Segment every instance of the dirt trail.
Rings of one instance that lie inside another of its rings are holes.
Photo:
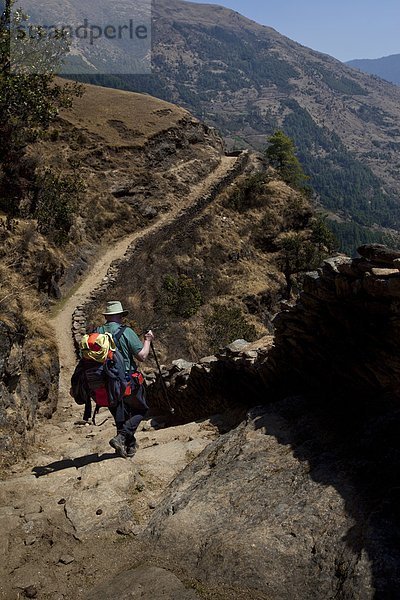
[[[61,306],[59,311],[50,321],[57,331],[61,365],[59,406],[53,419],[38,424],[35,447],[28,459],[14,468],[12,476],[0,485],[0,599],[12,600],[27,597],[50,600],[77,600],[85,597],[94,586],[142,559],[139,546],[131,539],[145,528],[149,517],[169,483],[219,434],[208,421],[166,429],[154,428],[152,422],[144,422],[138,434],[139,450],[132,460],[117,458],[107,443],[114,434],[114,426],[106,408],[101,410],[97,426],[81,423],[82,409],[73,403],[68,393],[70,377],[76,361],[71,334],[71,317],[76,306],[83,303],[105,275],[112,261],[121,257],[132,243],[177,217],[181,206],[176,211],[163,216],[155,223],[108,248],[75,292]],[[209,190],[212,184],[223,177],[235,162],[234,158],[224,157],[218,167],[201,184],[196,186],[187,199],[186,207]]]
[[[51,324],[57,332],[57,336],[59,340],[59,353],[61,369],[60,388],[61,398],[69,388],[69,381],[76,360],[71,333],[72,314],[77,306],[85,302],[90,294],[100,283],[113,261],[123,256],[131,244],[138,241],[144,236],[156,231],[165,224],[174,220],[183,206],[179,206],[177,209],[161,216],[155,223],[121,240],[108,248],[91,269],[76,291],[64,302],[60,310],[51,320]],[[234,164],[236,159],[232,157],[223,156],[220,163],[216,169],[210,173],[208,177],[194,187],[187,199],[185,206],[189,206],[200,196],[206,193],[213,184],[224,176],[229,169]]]

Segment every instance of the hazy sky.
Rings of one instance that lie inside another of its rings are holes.
[[[304,45],[333,56],[343,61],[359,58],[375,58],[400,53],[400,0],[219,0],[215,1],[201,0],[191,0],[197,2],[225,5],[258,22],[273,27],[281,33]]]

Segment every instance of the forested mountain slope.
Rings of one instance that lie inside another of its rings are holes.
[[[400,188],[400,130],[398,123],[400,112],[400,91],[395,86],[350,68],[331,57],[301,46],[268,27],[262,26],[230,10],[218,6],[187,3],[180,0],[155,0],[153,7],[153,74],[149,76],[111,76],[91,75],[91,81],[111,86],[148,92],[161,98],[183,105],[208,122],[218,127],[230,147],[249,147],[263,149],[270,134],[280,126],[295,140],[301,159],[323,206],[346,221],[353,220],[356,225],[399,228],[400,222],[398,194]]]

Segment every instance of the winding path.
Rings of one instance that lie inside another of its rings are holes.
[[[147,227],[136,232],[113,245],[108,247],[95,264],[91,267],[89,272],[69,298],[62,304],[60,309],[50,321],[57,334],[61,372],[60,381],[59,408],[65,406],[65,402],[70,403],[70,398],[68,393],[70,380],[76,359],[71,333],[72,315],[77,306],[84,303],[92,292],[101,282],[113,261],[122,257],[131,245],[150,233],[155,232],[167,223],[174,221],[182,208],[182,207],[163,215],[155,222]],[[236,158],[223,156],[219,165],[207,177],[193,188],[187,199],[187,206],[189,206],[208,191],[215,182],[223,178],[231,167],[235,164]]]

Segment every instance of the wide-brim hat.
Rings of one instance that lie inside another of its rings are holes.
[[[128,310],[124,310],[120,301],[108,301],[106,305],[106,311],[102,313],[104,316],[108,316],[120,314],[124,316],[128,315]]]

